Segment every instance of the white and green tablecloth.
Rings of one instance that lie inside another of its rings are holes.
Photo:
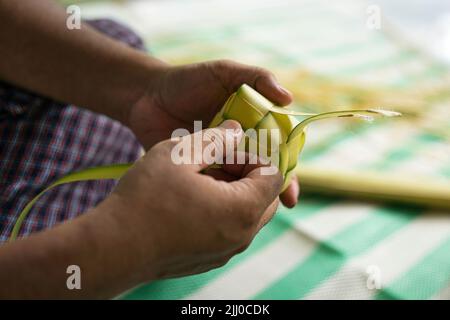
[[[297,299],[450,299],[450,213],[407,206],[382,205],[334,198],[303,196],[292,211],[282,208],[270,224],[262,230],[248,250],[232,259],[225,267],[203,274],[170,280],[158,281],[135,289],[121,296],[126,299]],[[185,63],[220,58],[228,58],[269,68],[280,74],[298,71],[303,68],[338,79],[372,85],[385,85],[414,91],[446,86],[450,89],[450,75],[447,68],[406,45],[397,37],[392,35],[392,29],[382,21],[381,30],[372,30],[366,27],[367,4],[361,1],[297,1],[227,0],[181,1],[147,1],[86,3],[82,5],[84,17],[112,17],[131,25],[145,38],[152,54],[175,63]],[[301,163],[319,165],[329,168],[401,173],[417,178],[417,185],[424,179],[439,179],[450,183],[450,142],[440,134],[403,121],[353,125],[344,130],[332,121],[311,126]],[[442,99],[432,105],[440,110],[439,130],[450,132],[450,102]]]

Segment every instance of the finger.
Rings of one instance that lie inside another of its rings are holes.
[[[203,171],[206,174],[216,179],[229,182],[238,180],[246,176],[253,170],[262,166],[264,166],[267,164],[262,162],[262,159],[243,151],[237,151],[229,156],[231,157],[226,159],[227,161],[218,168],[216,167],[209,168]]]
[[[291,182],[286,190],[280,195],[280,199],[284,206],[289,207],[287,208],[292,208],[296,205],[298,201],[299,191],[299,186],[297,177],[294,175]]]
[[[220,180],[233,181],[245,176],[247,174],[252,170],[258,167],[258,165],[253,165],[249,164],[249,155],[245,154],[246,164],[241,166],[237,160],[230,164],[224,164],[215,175],[215,176],[219,177],[220,175]],[[294,175],[291,182],[286,190],[280,195],[280,199],[284,206],[291,208],[295,206],[298,201],[299,191],[299,186],[297,176]],[[236,154],[235,159],[238,157]],[[242,159],[245,156],[241,156]]]
[[[279,197],[283,183],[283,178],[278,168],[271,166],[263,166],[259,164],[248,166],[253,169],[241,179],[232,182],[228,184],[229,188],[235,192],[227,192],[232,195],[234,199],[229,199],[227,200],[237,205],[236,209],[255,213],[259,218],[266,210],[269,205]]]
[[[230,175],[235,177],[235,181],[246,176],[253,170],[261,167],[265,167],[270,164],[268,160],[257,156],[257,155],[242,151],[238,150],[233,154],[228,154],[231,156],[227,160],[227,162],[222,165],[221,168],[224,172]],[[277,172],[273,172],[274,174]]]
[[[282,106],[290,104],[293,98],[291,93],[279,83],[274,75],[266,69],[261,68],[238,63],[231,61],[219,61],[219,72],[230,75],[221,78],[225,78],[225,84],[228,88],[230,92],[236,91],[241,85],[245,83],[251,86],[275,104]]]
[[[285,106],[291,103],[293,98],[291,93],[286,89],[279,84],[274,75],[263,69],[256,69],[255,72],[256,76],[253,83],[253,88],[257,90],[261,94],[274,103],[281,106]]]
[[[206,169],[213,164],[226,162],[228,154],[233,153],[237,147],[243,136],[243,132],[240,125],[237,121],[229,120],[225,120],[219,127],[206,129],[174,140],[169,144],[171,147],[171,157],[173,163],[183,169],[199,172]]]
[[[204,171],[205,175],[207,175],[214,178],[216,180],[224,181],[229,182],[234,181],[238,179],[236,176],[229,173],[225,171],[221,168],[209,168]]]
[[[264,165],[264,163],[255,155],[250,155],[249,153],[242,151],[236,151],[232,156],[227,159],[233,161],[226,161],[222,166],[223,171],[229,174],[234,176],[238,179],[244,177],[253,170]]]
[[[271,203],[262,216],[258,224],[257,230],[256,233],[258,233],[266,224],[270,222],[273,217],[276,213],[277,209],[278,209],[279,201],[278,199],[275,199],[275,201]]]

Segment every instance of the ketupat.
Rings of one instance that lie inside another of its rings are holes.
[[[234,93],[230,97],[212,121],[209,127],[215,127],[227,119],[232,119],[238,121],[244,130],[253,129],[257,131],[261,129],[279,129],[279,160],[277,164],[284,178],[284,189],[288,186],[297,164],[297,160],[305,141],[305,135],[304,128],[311,122],[328,118],[343,117],[354,117],[371,118],[376,115],[387,116],[399,116],[397,112],[375,109],[338,111],[315,114],[300,112],[276,106],[248,85],[244,84]],[[86,169],[78,172],[68,174],[61,178],[45,189],[29,202],[20,214],[14,226],[9,241],[15,240],[18,236],[22,225],[33,205],[44,193],[59,185],[72,182],[105,179],[118,179],[125,174],[133,164],[119,164]],[[293,116],[301,116],[305,117],[301,122]],[[266,150],[270,148],[265,146]]]
[[[279,137],[278,146],[279,156],[277,165],[281,172],[285,181],[289,181],[297,162],[298,156],[302,149],[305,140],[305,136],[303,131],[293,136],[291,134],[300,121],[285,113],[289,110],[275,106],[268,100],[249,86],[244,84],[239,88],[237,92],[231,95],[225,104],[210,124],[210,127],[215,127],[219,125],[224,121],[229,119],[237,121],[241,124],[243,130],[255,129],[259,133],[260,128],[268,130],[275,129],[279,129]],[[267,145],[265,155],[270,155],[271,149]],[[300,112],[293,112],[297,115],[314,115]],[[258,151],[261,150],[259,136],[257,138]],[[267,144],[271,141],[272,135],[266,140]],[[247,144],[249,138],[247,135]],[[288,183],[285,183],[284,189]],[[247,146],[246,150],[249,151]]]
[[[377,115],[386,116],[398,116],[399,113],[391,111],[375,109],[359,110],[350,110],[327,112],[318,114],[306,113],[276,106],[248,85],[244,84],[233,94],[229,98],[223,107],[211,122],[210,127],[215,127],[225,120],[230,119],[238,121],[241,125],[244,131],[251,129],[259,130],[264,129],[270,130],[275,129],[279,129],[278,153],[279,151],[278,160],[276,164],[280,170],[284,178],[284,185],[283,190],[288,186],[297,164],[298,157],[303,147],[305,140],[305,134],[304,130],[307,125],[314,121],[330,118],[343,117],[360,117],[366,119],[372,119],[372,117]],[[258,140],[258,146],[267,150],[271,148],[267,146],[261,146]],[[305,118],[300,121],[293,116],[301,116]],[[267,139],[263,142],[267,143],[271,139]]]

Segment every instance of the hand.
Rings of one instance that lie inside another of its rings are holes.
[[[192,132],[194,120],[201,120],[206,128],[214,116],[221,108],[229,96],[239,88],[243,83],[247,83],[276,104],[281,106],[288,105],[292,100],[292,95],[278,84],[274,76],[268,70],[224,60],[183,66],[161,68],[155,73],[145,94],[133,106],[129,112],[127,124],[136,135],[143,145],[147,149],[162,140],[169,138],[174,130],[178,128],[186,128]],[[280,197],[282,203],[288,207],[293,207],[297,202],[299,192],[298,179],[294,178],[291,184]]]
[[[224,165],[222,175],[227,177],[226,181],[217,179],[199,172],[208,167],[204,158],[197,164],[175,165],[171,158],[172,149],[176,142],[166,140],[154,146],[142,159],[138,160],[134,166],[120,181],[116,189],[106,201],[112,203],[109,207],[114,207],[114,217],[124,230],[130,230],[137,238],[132,241],[139,245],[140,255],[138,259],[140,266],[148,266],[141,277],[142,281],[199,273],[223,265],[234,255],[244,250],[250,243],[260,228],[272,218],[278,205],[278,196],[283,183],[281,174],[264,175],[260,173],[262,165],[236,164]],[[216,132],[215,145],[223,146],[226,128],[238,128],[238,134],[233,137],[236,147],[243,134],[239,124],[234,121],[226,121],[218,128],[204,130],[205,134]],[[211,143],[203,142],[204,148]]]

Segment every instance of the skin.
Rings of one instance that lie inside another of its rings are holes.
[[[282,182],[281,174],[261,175],[261,164],[226,165],[221,169],[214,169],[201,174],[208,166],[204,161],[197,165],[174,165],[169,156],[175,142],[168,140],[173,130],[179,128],[193,129],[193,120],[202,120],[206,126],[231,93],[245,82],[279,105],[288,105],[292,99],[291,94],[280,86],[271,73],[263,69],[224,60],[181,66],[172,66],[108,38],[86,25],[79,30],[69,30],[65,27],[67,17],[63,8],[48,0],[26,0],[16,1],[0,0],[0,75],[1,79],[58,100],[82,106],[93,111],[107,115],[129,127],[148,151],[121,180],[112,194],[95,208],[75,219],[53,228],[0,247],[0,298],[110,298],[140,283],[159,279],[203,272],[225,264],[232,256],[246,248],[259,230],[268,222],[275,212],[279,200],[289,208],[296,204],[299,191],[298,184],[295,180],[279,198]],[[66,285],[66,268],[73,263],[82,268],[82,290],[67,290]],[[215,131],[220,145],[227,136],[225,129],[235,129],[234,139],[238,140],[243,136],[238,122],[228,121]]]

